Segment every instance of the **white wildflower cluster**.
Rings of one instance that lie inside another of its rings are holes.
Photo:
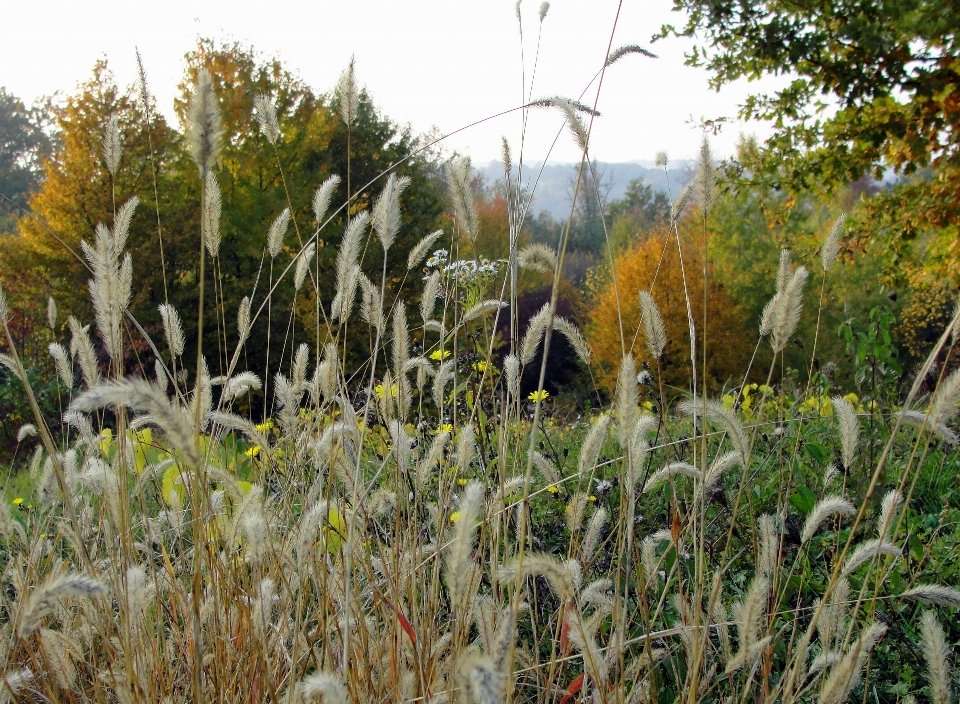
[[[449,258],[449,252],[445,249],[439,249],[434,251],[432,256],[426,261],[426,267],[431,268],[436,268],[445,265]]]
[[[487,259],[475,260],[456,260],[449,263],[449,252],[445,249],[439,249],[434,251],[431,257],[426,261],[425,266],[429,269],[438,269],[444,274],[461,279],[479,276],[492,276],[498,274],[506,260],[497,260],[491,261]]]

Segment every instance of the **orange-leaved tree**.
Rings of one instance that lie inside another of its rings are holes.
[[[593,296],[587,333],[594,353],[602,386],[613,391],[623,351],[632,352],[637,359],[649,364],[653,374],[660,373],[664,385],[672,389],[669,397],[689,390],[691,377],[691,354],[687,306],[688,296],[697,338],[696,347],[698,378],[702,375],[704,278],[703,259],[694,234],[686,230],[681,222],[679,241],[673,229],[665,225],[654,229],[647,238],[638,241],[615,259],[616,287],[608,272],[595,275],[591,284]],[[717,389],[732,380],[736,384],[745,367],[755,335],[745,329],[735,303],[707,266],[707,386]],[[663,319],[668,343],[658,365],[647,349],[641,318],[639,296],[640,291],[651,292]],[[621,318],[623,335],[621,344]]]

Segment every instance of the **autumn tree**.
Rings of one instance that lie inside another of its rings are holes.
[[[346,223],[346,127],[337,109],[336,95],[316,94],[275,60],[265,60],[251,48],[203,41],[186,58],[187,69],[175,107],[182,121],[198,68],[210,70],[225,132],[224,147],[214,170],[222,196],[219,254],[207,270],[209,325],[204,326],[204,348],[211,351],[211,371],[218,374],[236,337],[235,318],[241,297],[252,296],[256,310],[269,294],[267,236],[271,223],[288,206],[291,211],[290,226],[275,261],[272,332],[281,342],[270,349],[272,371],[291,356],[289,329],[311,342],[326,334],[336,251]],[[128,244],[134,263],[134,296],[130,309],[151,335],[162,341],[157,306],[167,300],[180,311],[187,342],[185,356],[195,350],[201,192],[197,168],[186,152],[183,134],[167,126],[154,109],[147,121],[133,91],[118,90],[104,62],[57,115],[59,146],[43,163],[43,183],[29,201],[35,218],[20,219],[20,235],[1,240],[0,274],[14,302],[25,299],[44,301],[54,290],[62,311],[90,319],[86,284],[90,274],[77,256],[80,240],[90,240],[98,223],[111,224],[115,208],[135,195],[140,199]],[[406,250],[439,225],[445,200],[437,166],[415,154],[416,137],[376,111],[369,96],[361,90],[350,142],[354,213],[371,206],[389,170],[412,178],[402,204],[404,222],[388,263],[388,287],[396,287],[406,274]],[[291,259],[318,230],[312,207],[313,194],[324,180],[335,174],[345,178],[330,202],[329,221],[319,234],[317,255],[308,282],[295,295]],[[116,176],[109,173],[102,160],[102,138],[109,119],[117,117],[123,150]],[[273,145],[264,137],[254,115],[254,98],[263,93],[276,107],[280,136]],[[266,315],[258,320],[245,349],[249,368],[262,374],[266,367]],[[380,276],[382,247],[365,246],[362,267]],[[135,349],[143,339],[132,333],[129,340]]]
[[[862,201],[848,223],[848,248],[865,248],[867,239],[878,239],[889,252],[884,273],[890,286],[926,289],[925,300],[943,299],[930,310],[939,315],[960,284],[960,124],[960,42],[956,29],[960,24],[960,5],[920,0],[894,0],[866,3],[855,0],[756,3],[749,0],[674,0],[674,9],[686,13],[685,25],[663,27],[659,39],[673,34],[697,38],[687,63],[708,68],[715,89],[742,78],[781,76],[785,85],[781,89],[748,97],[739,116],[773,121],[774,133],[749,159],[730,166],[745,182],[783,191],[831,194],[867,176],[880,180],[895,172],[899,177],[895,184]],[[790,208],[795,202],[785,198],[783,205]]]
[[[19,234],[0,239],[0,273],[14,300],[30,308],[24,313],[36,325],[45,318],[46,297],[52,294],[62,311],[77,314],[82,320],[91,317],[87,282],[91,276],[81,257],[81,240],[92,241],[97,224],[111,225],[117,208],[134,196],[140,199],[127,245],[137,269],[138,279],[130,309],[149,313],[162,298],[163,284],[156,233],[157,204],[152,183],[150,138],[160,172],[175,155],[174,134],[159,115],[151,122],[149,140],[132,94],[119,90],[105,61],[97,61],[91,78],[55,112],[57,147],[41,159],[42,179],[28,200],[29,213],[21,212],[18,221]],[[172,233],[182,232],[176,217],[184,212],[175,182],[160,181],[156,192]],[[104,162],[102,141],[109,119],[116,119],[123,151],[115,175],[111,174]],[[137,335],[130,341],[143,342]]]
[[[647,350],[641,323],[639,291],[649,291],[658,305],[665,325],[668,344],[658,367],[663,380],[676,394],[689,390],[691,375],[687,299],[688,295],[698,335],[702,339],[700,328],[703,320],[703,256],[690,232],[681,229],[679,251],[674,231],[664,224],[644,240],[639,240],[615,259],[616,286],[609,275],[595,281],[587,331],[596,359],[602,384],[609,390],[613,389],[623,353],[630,352],[656,370],[657,366]],[[707,365],[710,385],[716,390],[731,381],[738,383],[738,374],[742,374],[755,336],[744,334],[741,314],[721,282],[708,265],[707,304]],[[698,366],[702,354],[698,347]]]

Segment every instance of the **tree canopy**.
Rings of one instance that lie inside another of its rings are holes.
[[[43,105],[27,108],[20,99],[0,87],[0,192],[4,197],[0,202],[0,233],[12,232],[15,228],[14,217],[18,208],[25,206],[31,189],[35,187],[40,169],[40,159],[50,146],[50,139],[43,129],[48,114]]]
[[[830,191],[868,176],[880,180],[894,171],[901,176],[895,187],[885,189],[869,200],[851,222],[855,247],[869,236],[883,235],[892,250],[888,270],[900,284],[911,277],[907,260],[922,260],[928,276],[949,275],[956,286],[957,237],[960,220],[960,60],[957,28],[960,24],[960,5],[922,0],[805,0],[801,2],[734,0],[674,0],[674,9],[688,14],[683,26],[664,26],[657,38],[673,35],[695,37],[696,43],[686,62],[709,69],[714,89],[742,78],[781,76],[788,80],[782,89],[769,93],[754,93],[743,103],[740,116],[774,121],[775,132],[753,159],[739,165],[750,179],[784,190]]]
[[[92,241],[98,223],[110,225],[118,208],[135,195],[139,200],[126,248],[132,254],[136,287],[129,309],[152,335],[161,333],[158,305],[167,301],[180,311],[197,310],[200,233],[200,179],[180,129],[167,124],[155,110],[146,111],[137,90],[118,88],[106,62],[98,62],[91,78],[55,112],[58,145],[41,161],[40,177],[28,201],[31,214],[18,219],[19,234],[0,238],[0,273],[20,316],[43,321],[47,296],[53,294],[61,310],[90,320],[87,281],[91,275],[78,256],[81,240]],[[253,48],[203,41],[185,58],[187,67],[175,109],[183,119],[198,69],[210,71],[222,121],[225,142],[214,170],[222,194],[221,243],[215,263],[207,266],[206,282],[216,291],[204,337],[204,349],[217,351],[225,337],[236,337],[234,320],[241,298],[253,294],[256,307],[318,226],[312,206],[315,190],[331,175],[342,176],[328,213],[332,217],[320,232],[315,262],[306,286],[294,292],[292,268],[270,298],[274,314],[269,325],[275,339],[284,340],[289,326],[315,328],[317,296],[325,310],[332,302],[336,252],[346,224],[347,131],[333,94],[316,93],[275,60],[262,58]],[[417,137],[379,113],[361,89],[350,136],[352,214],[371,207],[383,184],[375,179],[391,169],[411,179],[404,197],[397,251],[404,251],[441,225],[444,188],[434,164],[416,156]],[[254,99],[263,93],[276,105],[280,136],[273,145],[263,136],[254,115]],[[122,149],[119,168],[113,176],[104,164],[102,141],[109,120],[117,119]],[[267,355],[266,315],[245,344],[249,367],[260,372]],[[271,223],[289,206],[290,226],[275,259],[265,253]],[[383,248],[367,246],[360,263],[366,270],[381,271]],[[388,262],[388,285],[395,285],[406,273],[406,258],[397,256]],[[194,344],[197,320],[183,316],[188,355]],[[293,353],[280,343],[270,347],[271,368]],[[141,341],[131,334],[132,350]]]

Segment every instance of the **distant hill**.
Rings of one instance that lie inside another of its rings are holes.
[[[579,164],[547,162],[537,185],[531,215],[545,210],[558,219],[564,219],[569,213],[572,190]],[[641,178],[656,190],[667,192],[667,178],[662,169],[654,167],[653,162],[632,162],[622,163],[598,162],[597,166],[603,186],[609,189],[606,194],[607,201],[622,198],[630,181],[636,178]],[[693,163],[675,162],[669,170],[670,190],[675,197],[691,177]],[[501,162],[493,161],[483,165],[476,165],[476,170],[484,176],[490,184],[502,179],[503,174]],[[529,189],[537,178],[539,165],[525,165],[523,175],[524,186]]]

